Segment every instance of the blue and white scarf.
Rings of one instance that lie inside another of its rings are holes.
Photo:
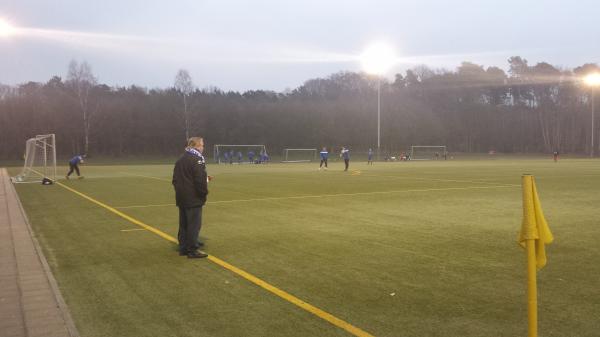
[[[197,157],[199,157],[199,159],[198,163],[201,164],[205,164],[205,159],[202,154],[202,153],[195,149],[191,147],[188,147],[184,150],[188,153],[193,155]]]

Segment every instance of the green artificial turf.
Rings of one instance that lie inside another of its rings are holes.
[[[210,184],[209,202],[205,207],[201,237],[206,243],[205,251],[325,311],[376,336],[524,336],[527,332],[525,252],[516,244],[522,214],[520,180],[523,172],[535,175],[542,204],[556,242],[547,248],[548,265],[539,272],[539,336],[597,336],[600,329],[600,252],[597,205],[600,201],[600,161],[575,159],[555,163],[548,159],[506,159],[494,160],[435,161],[367,164],[352,162],[350,172],[342,172],[343,163],[332,162],[328,171],[321,171],[313,164],[209,165],[208,172],[216,178]],[[148,231],[122,231],[139,227],[57,185],[19,184],[17,188],[30,220],[82,336],[350,336],[344,331],[209,261],[178,257],[174,244]],[[173,165],[82,166],[83,180],[62,181],[67,185],[175,237],[178,219],[170,177]]]

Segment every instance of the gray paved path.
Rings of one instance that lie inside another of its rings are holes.
[[[46,261],[29,225],[15,190],[5,169],[0,168],[0,337],[77,337],[78,335]]]

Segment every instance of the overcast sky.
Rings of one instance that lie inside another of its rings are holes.
[[[278,91],[299,86],[307,79],[326,76],[342,70],[359,71],[361,67],[358,57],[372,41],[384,41],[392,45],[399,56],[399,62],[385,75],[391,79],[395,73],[422,63],[434,68],[454,69],[463,61],[506,69],[508,56],[520,55],[534,64],[543,60],[557,66],[571,68],[586,63],[598,63],[600,54],[600,0],[559,1],[555,0],[453,0],[384,1],[322,0],[181,1],[127,0],[0,0],[0,17],[18,27],[15,35],[0,38],[0,83],[15,84],[31,81],[45,82],[55,74],[64,77],[70,59],[87,60],[101,83],[124,86],[135,84],[151,88],[172,86],[177,69],[188,69],[197,87],[216,86],[225,90],[269,89]]]

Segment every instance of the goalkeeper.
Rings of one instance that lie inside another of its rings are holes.
[[[84,154],[82,155],[77,155],[70,159],[69,163],[69,167],[70,169],[66,176],[66,179],[70,179],[70,175],[75,171],[76,172],[79,179],[83,178],[84,177],[80,175],[79,164],[83,164],[84,162],[84,158],[87,156]]]

